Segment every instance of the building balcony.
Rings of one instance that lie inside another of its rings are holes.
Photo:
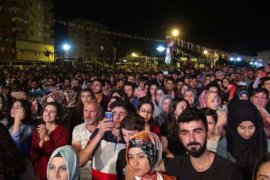
[[[53,35],[54,34],[54,30],[53,30],[50,28],[44,28],[43,30],[45,35],[46,34]]]
[[[12,22],[12,26],[13,28],[22,29],[26,30],[28,28],[28,24],[27,24],[23,22]]]

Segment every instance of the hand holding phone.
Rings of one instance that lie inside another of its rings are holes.
[[[111,112],[105,112],[105,117],[104,117],[106,122],[113,122],[113,113]]]

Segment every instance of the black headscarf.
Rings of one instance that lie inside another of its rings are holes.
[[[256,159],[263,153],[267,152],[267,139],[263,127],[263,121],[258,110],[250,101],[244,100],[235,100],[230,104],[229,111],[229,119],[227,133],[227,142],[228,140],[227,149],[236,160],[236,163],[242,172],[245,177],[251,177],[252,170],[253,170]],[[237,129],[240,123],[248,120],[253,122],[255,126],[255,132],[250,139],[244,139],[238,134]]]

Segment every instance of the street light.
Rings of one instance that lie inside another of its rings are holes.
[[[132,52],[131,55],[133,57],[138,57],[138,54],[134,52]]]
[[[179,34],[179,30],[178,29],[174,29],[171,31],[171,34],[173,37],[177,37]]]
[[[159,52],[163,52],[166,48],[163,46],[161,45],[156,48]]]
[[[205,50],[202,52],[206,55],[209,53],[207,52],[209,51]]]
[[[68,44],[63,44],[62,48],[64,49],[62,50],[69,51],[70,49],[70,45]]]

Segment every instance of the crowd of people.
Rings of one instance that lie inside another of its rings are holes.
[[[21,69],[9,67],[0,67],[0,179],[12,180],[17,179],[30,179],[51,180],[55,179],[74,180],[81,179],[106,180],[142,180],[147,179],[151,180],[192,179],[257,180],[270,179],[270,70],[268,66],[259,69],[245,68],[237,68],[226,66],[215,69],[206,68],[200,69],[175,69],[166,74],[161,70],[154,72],[125,72],[106,69],[98,70],[85,68],[64,67],[60,65],[51,65],[44,67],[26,67]],[[103,116],[107,112],[112,112],[112,120]]]

